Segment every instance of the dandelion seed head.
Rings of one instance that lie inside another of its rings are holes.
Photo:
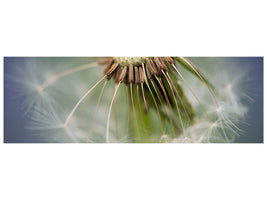
[[[125,77],[129,78],[129,65],[132,64],[137,71],[134,75],[134,81],[128,80],[126,84],[133,83],[133,94],[137,94],[137,85],[139,85],[141,110],[144,110],[146,102],[149,108],[150,120],[153,119],[155,126],[161,123],[160,119],[157,115],[157,105],[160,113],[165,116],[163,125],[172,123],[174,128],[167,131],[161,135],[153,135],[154,142],[179,142],[183,143],[218,142],[226,142],[233,141],[233,137],[239,135],[241,131],[238,126],[242,121],[242,117],[247,113],[247,109],[243,102],[243,98],[246,93],[242,88],[242,82],[244,79],[244,75],[240,76],[240,71],[235,72],[224,69],[224,63],[208,66],[205,69],[217,92],[216,96],[217,104],[214,101],[203,81],[189,73],[178,65],[177,67],[185,79],[190,83],[191,91],[184,82],[182,78],[175,79],[175,83],[184,89],[185,97],[188,98],[188,104],[191,105],[195,113],[194,119],[190,122],[186,117],[185,111],[181,109],[182,116],[179,120],[178,110],[175,109],[175,102],[170,98],[172,108],[167,102],[171,92],[170,88],[171,83],[167,83],[167,77],[163,72],[169,72],[161,68],[162,72],[150,71],[156,74],[151,81],[147,72],[147,59],[157,63],[153,58],[139,57],[118,57],[112,59],[113,64],[117,62],[119,67],[114,69],[114,72],[108,73],[112,65],[111,64],[104,74],[103,78],[108,81],[111,77],[107,77],[112,75],[116,84],[120,84]],[[98,95],[104,83],[100,82],[98,87],[87,98],[87,95],[84,99],[74,111],[71,116],[69,114],[75,105],[88,90],[99,78],[95,74],[100,74],[98,69],[95,73],[92,71],[84,71],[84,73],[76,73],[76,69],[86,69],[86,67],[80,68],[72,68],[70,65],[67,71],[72,70],[71,74],[65,73],[58,70],[53,71],[53,66],[48,67],[32,65],[28,63],[27,68],[16,81],[24,89],[19,91],[26,97],[23,103],[26,110],[31,111],[29,117],[31,120],[30,129],[42,132],[47,132],[49,136],[56,140],[72,142],[103,142],[106,138],[106,122],[105,118],[114,92],[114,82],[109,81],[107,85],[101,102],[95,117],[95,121],[94,134],[89,136],[89,132],[93,118],[93,114],[98,100]],[[125,134],[127,127],[127,99],[119,100],[127,95],[119,88],[115,98],[118,102],[117,109],[120,117],[119,126],[125,128],[118,133],[114,118],[115,114],[111,113],[109,142],[126,142],[130,141],[129,137]],[[130,107],[130,123],[134,124],[136,120]],[[159,98],[152,86],[152,80],[154,81],[159,93]],[[127,66],[127,70],[124,76],[122,71],[124,66]],[[147,134],[155,134],[155,131],[147,130]],[[155,97],[156,101],[154,103],[150,89]],[[192,90],[199,99],[198,102],[192,93]],[[164,87],[160,86],[162,80],[165,80]],[[167,99],[164,93],[164,88],[168,92]],[[143,120],[139,120],[137,128],[138,129]],[[143,82],[141,81],[142,75],[146,75],[147,81],[143,76]],[[208,119],[203,110],[211,117]],[[178,106],[182,107],[181,102],[178,101]],[[156,117],[153,116],[152,112],[156,112]],[[135,134],[132,138],[139,138]],[[216,75],[220,70],[220,76]],[[123,76],[115,76],[116,73]],[[139,110],[137,102],[135,106]],[[69,121],[65,120],[70,116]],[[160,97],[164,103],[160,102]],[[134,97],[135,102],[138,99]],[[174,96],[178,95],[173,92]],[[33,69],[37,66],[37,70]],[[146,82],[149,82],[148,87]]]
[[[218,113],[222,111],[222,107],[220,106],[216,108],[216,110]]]
[[[35,86],[37,91],[41,96],[43,92],[43,87],[39,85],[38,85]]]
[[[215,123],[211,123],[211,128],[216,128],[218,125]]]

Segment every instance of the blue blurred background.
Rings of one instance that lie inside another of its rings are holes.
[[[25,129],[25,125],[27,121],[27,119],[23,112],[21,108],[21,99],[14,98],[16,94],[11,84],[12,84],[8,79],[13,76],[17,73],[14,66],[18,66],[23,69],[28,58],[26,57],[5,57],[4,60],[4,128],[4,143],[32,143],[49,142],[42,139],[44,138],[39,135],[32,135],[29,131]],[[250,75],[253,82],[248,90],[253,94],[252,98],[255,100],[252,102],[243,102],[249,106],[249,113],[245,121],[250,123],[242,125],[241,129],[244,130],[244,134],[239,137],[237,137],[235,142],[240,143],[263,143],[263,57],[238,57],[233,59],[241,65],[239,66],[245,65],[250,67]],[[72,58],[63,58],[70,62]]]

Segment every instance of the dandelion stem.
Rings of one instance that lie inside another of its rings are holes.
[[[155,128],[154,124],[151,119],[150,114],[148,111],[148,106],[147,102],[145,101],[145,97],[143,88],[143,84],[142,82],[143,97],[145,102],[146,102],[147,110],[148,117],[151,124],[155,132],[156,132],[156,128]],[[144,64],[142,62],[142,69],[144,70],[142,70],[144,78],[145,83],[148,84],[146,73]]]
[[[88,137],[88,143],[90,139],[90,138],[94,125],[96,115],[99,105],[100,102],[104,91],[106,85],[108,81],[106,80],[104,84],[100,93],[96,107],[94,114],[92,124],[91,122],[91,126]]]
[[[141,83],[142,94],[145,106],[146,113],[147,111],[148,113],[148,108],[145,96],[144,92],[143,83]]]
[[[127,96],[128,108],[128,117],[127,124],[126,137],[128,141],[129,133],[130,119],[130,102],[129,97],[130,99],[129,94],[128,86],[126,85]]]
[[[68,124],[72,116],[78,107],[81,103],[91,92],[92,91],[94,90],[96,86],[97,86],[105,79],[106,75],[104,76],[92,87],[88,90],[78,102],[74,107],[68,116],[64,124],[63,123],[63,127],[66,127]]]
[[[164,74],[164,75],[169,85],[172,92],[172,93],[176,106],[179,117],[180,122],[182,127],[182,131],[185,138],[185,133],[183,123],[181,116],[180,110],[178,106],[177,102],[173,89],[169,80],[164,71],[161,72]]]
[[[162,106],[163,104],[162,99],[161,99],[157,89],[154,84],[154,81],[152,79],[150,80],[153,87],[159,100],[161,104]]]
[[[169,98],[166,91],[161,78],[156,77],[156,79],[158,82],[162,90],[166,101],[169,108],[169,110],[173,115],[174,113],[172,107],[170,103]],[[170,114],[168,114],[168,112],[166,113],[171,123],[172,128],[174,133],[173,133],[174,135],[175,131],[172,119],[171,118]],[[178,124],[177,125],[179,126],[177,126],[180,131],[182,131]]]
[[[163,132],[163,136],[165,136],[165,130],[164,130],[162,121],[159,110],[157,103],[151,89],[147,80],[147,77],[146,76],[144,64],[142,64],[143,71],[145,79],[145,82],[150,92],[156,107],[158,113],[161,126],[162,132]]]
[[[113,110],[114,112],[115,123],[114,121],[115,125],[116,138],[119,139],[118,127],[117,118],[117,98],[115,96],[114,102],[114,107],[113,105],[114,108]]]
[[[148,82],[147,85],[150,92],[154,102],[159,116],[161,127],[161,128],[163,132],[163,136],[165,136],[165,130],[164,130],[162,121],[159,110],[157,103],[153,94],[149,85],[148,86]]]
[[[116,97],[117,92],[120,85],[120,82],[116,85],[114,94],[109,108],[107,123],[106,132],[106,142],[109,143],[109,131],[110,117],[113,103]]]
[[[139,95],[139,87],[137,84],[137,91],[136,89],[138,103],[139,109],[140,114],[142,123],[144,128],[145,128],[144,118],[143,118],[141,105],[140,101],[141,103]]]
[[[193,123],[192,122],[187,111],[180,95],[179,94],[179,93],[176,88],[169,74],[170,73],[166,73],[166,74],[172,85],[172,87],[173,87],[176,94],[182,106],[188,120],[190,124],[193,128],[194,129]]]
[[[132,83],[130,83],[130,90],[131,98],[133,109],[135,119],[137,131],[138,131],[139,138],[140,140],[140,134],[139,127],[137,122],[137,118],[135,110],[134,102],[133,97],[133,92]]]

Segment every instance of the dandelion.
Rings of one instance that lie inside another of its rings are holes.
[[[54,73],[47,73],[48,65],[42,67],[31,64],[27,64],[27,70],[22,71],[19,78],[12,78],[16,83],[20,83],[20,94],[26,96],[22,104],[31,122],[27,127],[36,133],[42,134],[52,142],[178,142],[233,142],[235,137],[243,133],[238,125],[247,111],[241,100],[244,96],[248,97],[244,91],[240,94],[234,90],[236,85],[240,83],[240,78],[230,79],[228,75],[223,77],[223,70],[220,71],[220,75],[213,73],[218,68],[207,71],[190,60],[182,57],[109,57],[107,58],[94,58],[94,62],[76,66],[68,66],[63,70],[61,65],[53,68]],[[37,64],[41,65],[37,58]]]

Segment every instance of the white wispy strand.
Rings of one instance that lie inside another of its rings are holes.
[[[248,110],[244,103],[244,96],[247,99],[252,100],[246,92],[244,85],[248,84],[245,77],[249,74],[245,67],[243,71],[241,68],[233,63],[229,68],[227,61],[222,63],[223,59],[216,59],[222,62],[211,63],[206,68],[208,78],[216,88],[218,95],[217,94],[218,106],[213,101],[207,94],[207,89],[200,81],[195,78],[190,77],[191,75],[183,71],[183,76],[190,80],[190,85],[205,107],[208,115],[212,118],[212,122],[206,121],[203,113],[198,103],[191,98],[190,100],[197,112],[196,121],[193,127],[188,127],[186,131],[186,136],[185,138],[181,136],[173,140],[173,142],[188,142],[192,143],[197,142],[233,142],[235,136],[239,136],[244,132],[239,127],[240,123],[246,123],[242,121]],[[187,96],[189,97],[191,91],[186,91]]]
[[[8,74],[5,75],[8,82],[7,87],[9,87],[9,85],[14,88],[15,92],[14,98],[17,98],[21,100],[21,107],[24,111],[26,115],[34,106],[40,106],[55,103],[51,97],[45,92],[41,92],[38,90],[39,86],[44,79],[45,81],[47,74],[47,69],[46,69],[39,63],[34,59],[30,59],[25,64],[21,63],[22,66],[18,65],[14,66],[16,73],[16,75],[11,76]]]

